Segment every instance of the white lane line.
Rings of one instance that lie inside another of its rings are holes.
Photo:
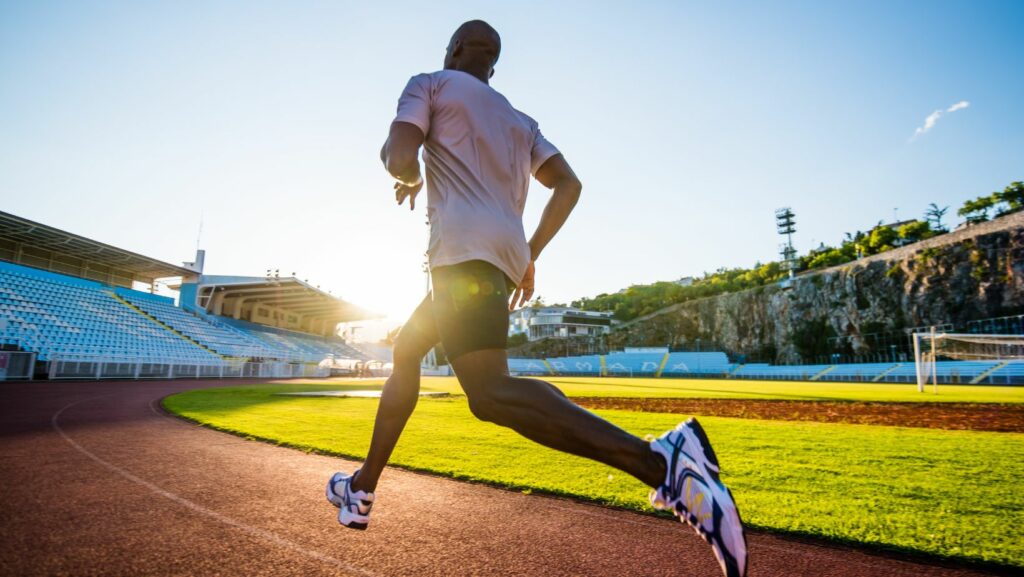
[[[69,408],[84,402],[114,395],[108,394],[75,401],[58,410],[51,418],[51,423],[56,432],[75,449],[98,464],[131,481],[147,488],[153,492],[193,511],[245,532],[251,535],[313,559],[339,568],[351,574],[375,577],[377,575],[362,568],[353,566],[333,557],[307,549],[296,543],[269,531],[252,526],[205,507],[164,489],[121,468],[103,459],[90,451],[71,438],[59,424],[59,416]]]

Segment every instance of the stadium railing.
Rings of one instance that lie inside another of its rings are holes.
[[[10,351],[0,351],[0,381],[9,380],[31,379],[33,375],[33,371],[35,364],[35,354],[30,352]]]
[[[324,377],[329,376],[329,368],[308,363],[231,361],[215,362],[198,362],[185,359],[167,359],[108,355],[104,356],[64,354],[51,359],[48,364],[48,375],[51,380],[70,379],[84,379],[88,380],[115,379],[141,380],[145,379],[216,378],[271,378]]]

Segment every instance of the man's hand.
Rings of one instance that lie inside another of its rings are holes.
[[[415,206],[415,198],[422,188],[423,184],[422,178],[414,185],[407,185],[401,182],[396,182],[394,186],[396,202],[401,206],[405,199],[409,197],[410,203],[410,210],[414,210]]]
[[[519,284],[513,292],[509,305],[509,310],[511,311],[522,306],[533,297],[535,285],[535,264],[531,260],[522,279]]]

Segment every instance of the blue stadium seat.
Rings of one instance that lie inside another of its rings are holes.
[[[267,354],[279,359],[301,361],[319,361],[329,356],[340,359],[349,359],[365,361],[372,360],[366,353],[347,344],[339,338],[323,337],[259,324],[227,317],[215,317],[215,319],[261,344]]]
[[[598,355],[589,355],[587,356],[576,356],[553,358],[547,359],[549,364],[556,373],[566,375],[599,375],[601,371],[601,357]]]
[[[548,374],[548,370],[543,361],[538,359],[508,358],[508,364],[509,372],[513,374],[528,374],[537,375]]]
[[[112,296],[110,287],[94,282],[0,261],[0,312],[8,321],[2,337],[5,344],[15,344],[27,351],[36,353],[38,359],[44,361],[58,358],[150,359],[154,361],[188,363],[220,363],[222,358],[177,335],[135,311]]]
[[[735,365],[730,364],[724,352],[676,352],[670,353],[661,376],[714,375],[726,375]]]
[[[205,320],[176,306],[170,298],[140,292],[121,288],[117,288],[114,293],[162,323],[198,342],[224,356],[249,358],[264,356],[261,342],[254,338],[248,338],[241,333],[216,326]]]
[[[657,373],[665,356],[665,353],[637,353],[613,352],[605,356],[606,374],[611,375],[653,375]]]

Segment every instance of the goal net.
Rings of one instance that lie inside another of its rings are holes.
[[[918,390],[923,392],[926,385],[930,383],[936,391],[939,383],[975,384],[983,381],[990,375],[1014,361],[1024,361],[1024,335],[970,334],[928,332],[913,334],[913,340]]]

